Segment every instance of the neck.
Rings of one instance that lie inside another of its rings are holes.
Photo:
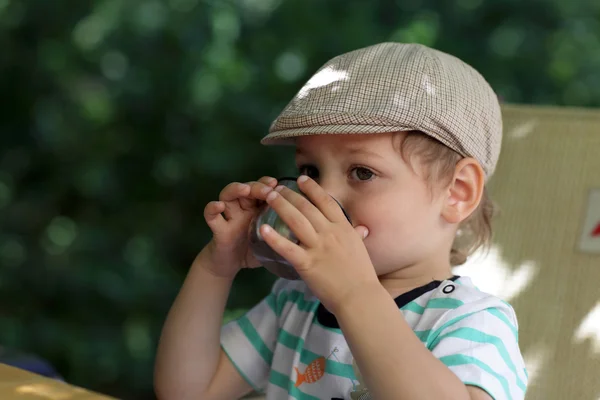
[[[404,267],[387,274],[379,276],[380,283],[388,292],[393,298],[397,297],[416,288],[427,284],[435,280],[442,281],[453,277],[449,260],[437,260],[430,262],[416,264]]]

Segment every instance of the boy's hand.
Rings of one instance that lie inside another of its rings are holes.
[[[196,258],[201,260],[201,264],[216,276],[229,278],[233,278],[242,267],[254,268],[260,266],[248,246],[248,234],[250,223],[259,210],[261,201],[265,201],[267,195],[277,185],[277,179],[270,177],[264,177],[255,182],[241,183],[235,182],[228,185],[222,190],[219,196],[219,201],[214,201],[207,204],[204,210],[204,217],[213,234],[213,238]]]
[[[309,178],[299,177],[298,182],[299,188],[311,201],[285,187],[278,191],[271,192],[267,198],[268,203],[290,228],[302,244],[297,245],[281,236],[265,224],[260,229],[264,239],[271,247],[293,265],[301,277],[329,311],[334,313],[347,297],[366,284],[380,284],[363,240],[368,234],[368,229],[363,226],[352,227],[336,201],[313,180]]]

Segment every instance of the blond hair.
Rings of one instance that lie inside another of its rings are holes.
[[[437,140],[419,131],[412,131],[407,133],[400,145],[400,154],[408,163],[412,157],[417,157],[425,168],[425,178],[432,189],[444,185],[448,185],[452,180],[456,165],[463,157]],[[486,251],[491,243],[492,229],[491,222],[495,212],[495,206],[484,187],[483,195],[478,206],[470,216],[460,224],[450,254],[450,263],[454,266],[464,264],[469,256],[482,247]]]

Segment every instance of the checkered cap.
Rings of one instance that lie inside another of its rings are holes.
[[[486,80],[472,67],[455,57],[419,44],[382,43],[340,55],[330,60],[313,75],[271,125],[268,135],[261,140],[262,144],[293,144],[295,137],[307,135],[330,134],[372,134],[402,131],[420,131],[436,139],[463,156],[478,159],[488,178],[493,174],[500,153],[502,133],[502,120],[498,98]]]

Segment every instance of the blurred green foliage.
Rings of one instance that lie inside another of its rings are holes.
[[[510,102],[598,106],[600,102],[600,1],[510,0],[407,1],[157,0],[38,1],[28,0],[0,0],[0,89],[2,93],[0,141],[0,344],[36,353],[52,362],[69,382],[128,399],[150,399],[154,351],[162,322],[193,258],[210,237],[202,216],[203,207],[229,182],[294,173],[289,149],[263,148],[258,143],[272,120],[304,82],[324,61],[340,53],[383,41],[419,42],[456,55],[480,70],[504,99]],[[229,306],[230,318],[263,297],[274,279],[267,272],[245,270],[235,284]]]

